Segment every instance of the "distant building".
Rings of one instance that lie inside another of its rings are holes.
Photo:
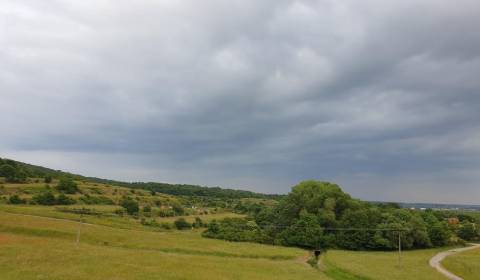
[[[451,217],[453,218],[447,218],[447,221],[449,225],[455,225],[459,224],[459,219],[455,217]]]

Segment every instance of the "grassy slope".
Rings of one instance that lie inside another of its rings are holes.
[[[418,250],[402,252],[401,267],[398,266],[398,254],[394,252],[358,252],[335,250],[328,251],[323,259],[330,271],[327,268],[327,274],[336,279],[398,279],[398,280],[409,279],[436,280],[445,279],[443,276],[428,265],[428,260],[438,252],[446,249],[441,249]],[[359,276],[355,278],[349,278],[348,274]]]
[[[298,249],[268,246],[248,243],[235,243],[201,238],[198,231],[151,232],[133,229],[128,230],[96,225],[83,225],[80,246],[76,249],[75,242],[79,222],[19,215],[0,212],[0,275],[5,275],[5,279],[38,279],[33,276],[39,274],[49,275],[43,279],[61,279],[72,273],[70,279],[206,279],[210,277],[217,279],[303,279],[307,277],[315,279],[329,279],[325,274],[314,270],[298,260],[306,252]],[[401,270],[397,266],[397,255],[393,253],[371,252],[354,252],[330,250],[323,260],[327,265],[326,274],[332,279],[445,279],[427,265],[427,260],[439,250],[423,250],[404,252]],[[144,271],[150,271],[153,275],[147,276]],[[69,258],[62,258],[66,253]],[[123,270],[129,267],[128,271]]]
[[[474,280],[480,278],[480,248],[475,250],[469,251],[447,257],[442,263],[445,268],[457,275],[460,276],[466,280]]]
[[[304,250],[247,243],[236,243],[202,238],[199,231],[161,231],[157,228],[143,226],[134,218],[111,215],[118,206],[98,205],[74,205],[66,207],[77,208],[86,207],[104,213],[100,216],[83,216],[84,224],[80,227],[78,215],[59,211],[56,207],[29,205],[14,205],[0,204],[0,271],[1,279],[274,279],[336,279],[340,280],[359,279],[444,279],[439,274],[428,266],[428,260],[437,250],[421,250],[404,253],[402,270],[397,268],[397,257],[396,253],[329,251],[324,260],[327,267],[324,273],[313,269],[300,260],[306,254]],[[129,189],[101,184],[80,183],[81,192],[93,195],[103,195],[118,201],[122,195],[134,195],[142,201],[151,202],[155,200],[169,201],[176,200],[174,196],[162,195],[152,196],[149,192],[136,190],[134,194]],[[5,184],[1,191],[3,195],[19,194],[25,198],[45,190],[45,184],[39,183],[29,184]],[[231,213],[219,213],[199,216],[205,221],[238,215]],[[74,246],[78,228],[82,231],[80,247]],[[172,222],[175,218],[157,218],[157,222]],[[195,216],[188,216],[186,220],[193,220]]]
[[[145,227],[140,224],[139,221],[127,216],[122,217],[107,215],[114,212],[114,210],[120,208],[119,206],[109,205],[81,205],[59,206],[55,207],[31,205],[14,205],[0,204],[0,210],[9,213],[26,214],[31,215],[64,219],[75,221],[79,221],[80,218],[78,214],[63,212],[56,210],[59,208],[80,208],[84,207],[90,209],[103,213],[103,216],[83,215],[82,220],[86,223],[90,223],[126,229],[141,229],[147,231],[149,230],[154,231],[159,229]],[[169,217],[161,218],[156,216],[155,220],[160,223],[163,222],[172,223],[177,219],[181,217],[185,218],[188,222],[193,222],[197,216],[201,218],[204,221],[208,222],[215,219],[222,219],[228,217],[242,217],[243,215],[228,213],[220,213],[204,215],[197,215],[183,216]]]
[[[247,258],[231,260],[212,256],[171,254],[153,251],[128,249],[81,244],[78,248],[71,242],[52,239],[6,234],[0,234],[1,245],[0,258],[0,273],[3,280],[32,279],[103,279],[261,279],[284,279],[309,278],[322,279],[320,274],[300,264],[289,261],[276,261],[252,259]]]
[[[3,279],[273,279],[296,279],[303,278],[328,279],[321,273],[296,260],[306,252],[298,249],[276,247],[245,243],[233,243],[201,238],[198,232],[193,231],[183,232],[174,231],[165,233],[118,229],[95,225],[82,225],[80,247],[74,246],[79,223],[38,217],[24,216],[0,212],[0,274]]]

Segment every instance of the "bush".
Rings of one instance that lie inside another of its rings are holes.
[[[46,177],[45,175],[44,181],[47,185],[48,184],[52,182],[52,176],[48,175]]]
[[[138,213],[139,211],[139,206],[138,202],[137,202],[131,198],[127,197],[122,200],[120,204],[126,211],[129,215],[133,215]]]
[[[61,194],[57,197],[54,196],[51,191],[46,191],[46,192],[36,195],[32,197],[32,202],[36,204],[43,205],[71,205],[76,203],[76,200],[65,195],[66,194]]]
[[[34,196],[32,197],[32,201],[37,204],[42,205],[54,205],[56,204],[56,200],[54,195],[50,192],[48,191]]]
[[[76,200],[67,196],[64,194],[60,194],[56,200],[56,204],[59,205],[71,205],[76,203]]]
[[[79,190],[77,184],[70,178],[62,178],[56,188],[60,191],[69,194],[74,194],[78,192]]]
[[[160,225],[161,228],[168,230],[172,229],[172,225],[171,224],[166,222],[162,222]]]
[[[308,258],[307,263],[312,267],[316,269],[318,269],[318,259],[313,255]]]
[[[213,238],[222,239],[230,241],[242,241],[263,242],[265,238],[262,230],[257,226],[255,222],[251,221],[241,218],[226,218],[218,222],[214,220],[208,224],[208,228],[202,235],[205,237]]]
[[[26,200],[25,199],[21,199],[18,195],[12,195],[14,196],[10,196],[9,200],[8,200],[10,204],[25,204],[26,202]]]
[[[191,225],[195,228],[200,228],[204,226],[204,222],[200,219],[202,218],[196,217],[195,218],[195,222]]]
[[[178,218],[180,219],[175,220],[174,224],[175,226],[178,230],[182,230],[191,229],[192,227],[193,226],[189,223],[183,218]]]
[[[172,203],[172,209],[175,214],[175,216],[179,216],[184,215],[185,212],[183,207],[180,204],[176,203]]]
[[[85,196],[80,197],[80,201],[86,204],[91,205],[99,204],[106,205],[113,205],[115,204],[114,201],[107,197],[103,196],[91,196],[87,194],[83,195]]]

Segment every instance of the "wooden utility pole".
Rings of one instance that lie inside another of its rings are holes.
[[[401,233],[399,230],[398,237],[398,266],[401,267]]]
[[[77,231],[76,246],[78,248],[80,240],[81,233],[81,229],[83,220],[83,217],[81,213],[80,215],[80,221],[79,226]]]

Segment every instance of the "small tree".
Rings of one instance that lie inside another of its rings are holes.
[[[73,179],[69,178],[62,178],[56,188],[60,191],[69,194],[74,194],[78,192],[79,190],[77,185]]]
[[[137,202],[131,198],[127,197],[122,200],[120,204],[126,211],[130,216],[139,212],[139,206],[138,202]]]
[[[192,225],[189,223],[183,218],[178,218],[174,223],[175,227],[179,230],[182,230],[191,229]]]

